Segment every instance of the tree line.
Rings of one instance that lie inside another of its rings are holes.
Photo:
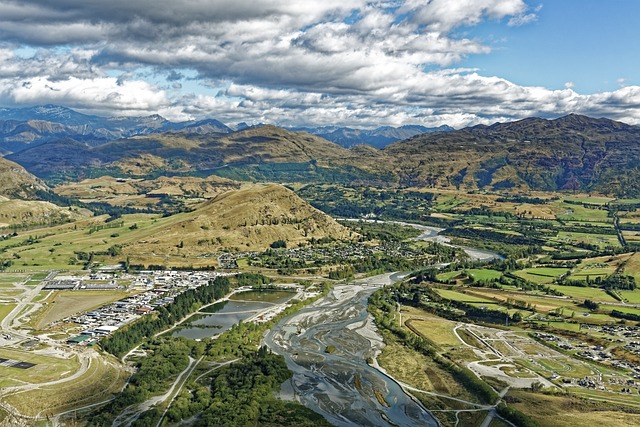
[[[176,296],[173,301],[167,305],[159,307],[150,314],[142,317],[130,324],[116,331],[109,336],[102,339],[99,344],[104,350],[118,357],[122,356],[146,338],[154,335],[181,320],[202,306],[213,302],[225,296],[231,289],[231,282],[228,277],[219,276],[212,280],[208,284],[194,289],[190,289]]]

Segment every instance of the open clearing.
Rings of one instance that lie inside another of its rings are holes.
[[[0,305],[0,321],[2,321],[16,306],[16,304],[9,304],[3,303],[1,304]]]
[[[25,370],[20,370],[15,368],[0,366],[0,377],[8,379],[16,379],[23,382],[35,384],[56,380],[69,376],[76,372],[80,366],[77,357],[67,359],[43,355],[37,353],[5,348],[0,348],[0,358],[3,358],[33,363],[37,365]]]
[[[488,269],[470,269],[466,272],[476,280],[481,281],[497,279],[501,277],[503,273],[500,271]]]
[[[21,392],[5,396],[6,401],[24,414],[32,416],[41,415],[48,415],[76,407],[106,400],[122,388],[125,382],[126,373],[113,362],[101,357],[92,357],[89,369],[80,377],[70,381]]]
[[[598,288],[571,286],[555,285],[551,284],[547,285],[552,289],[556,290],[570,297],[580,300],[589,299],[597,301],[610,302],[617,302],[614,298],[603,290]]]
[[[413,307],[403,306],[402,308],[403,322],[410,322],[411,326],[417,330],[422,335],[434,343],[441,346],[443,345],[456,347],[462,344],[453,331],[456,324],[455,322],[434,316],[422,310]]]
[[[531,268],[514,272],[514,274],[526,280],[536,283],[542,284],[546,284],[553,283],[554,278],[561,276],[570,270],[567,268],[559,268],[540,267],[536,268]]]
[[[607,404],[601,404],[585,402],[579,399],[568,397],[571,401],[567,402],[567,397],[559,397],[540,394],[527,393],[519,390],[511,389],[507,395],[513,398],[514,402],[512,405],[517,409],[532,417],[542,426],[566,427],[585,426],[635,426],[640,425],[640,414],[632,414],[607,410]]]
[[[56,291],[50,299],[45,309],[39,317],[36,323],[36,328],[41,328],[51,323],[68,317],[78,313],[89,311],[101,306],[123,298],[130,294],[124,291],[104,290],[73,290],[71,291]]]

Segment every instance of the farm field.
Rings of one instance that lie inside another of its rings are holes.
[[[453,331],[457,323],[452,321],[435,316],[416,308],[407,306],[403,306],[402,310],[404,323],[410,322],[411,326],[426,338],[439,345],[457,347],[462,344]]]
[[[565,210],[561,214],[557,215],[558,219],[566,221],[605,222],[610,222],[608,215],[608,211],[604,209],[596,209],[584,207],[581,205],[563,203],[559,203],[558,207]]]
[[[587,195],[572,197],[567,197],[563,200],[576,203],[596,204],[599,205],[605,205],[617,199],[608,197],[591,197]]]
[[[597,277],[605,277],[614,273],[616,269],[616,265],[613,263],[609,264],[598,260],[599,261],[590,261],[580,264],[580,266],[573,271],[569,278],[575,280],[584,280],[586,281],[588,277],[593,280]]]
[[[616,234],[598,234],[592,233],[570,232],[560,231],[555,240],[561,243],[581,243],[603,247],[611,246],[612,247],[621,247]]]
[[[486,298],[491,301],[507,302],[507,300],[516,300],[523,301],[530,304],[535,307],[537,311],[548,312],[563,307],[571,305],[571,302],[565,299],[559,298],[536,296],[520,292],[515,292],[482,288],[478,288],[468,292],[472,295],[482,298]]]
[[[633,314],[638,315],[640,316],[640,308],[620,306],[616,305],[611,305],[601,304],[599,308],[599,311],[607,313],[609,313],[613,310],[616,310],[625,313]]]
[[[517,276],[529,281],[536,283],[542,284],[546,284],[553,283],[554,279],[568,272],[570,270],[567,268],[558,268],[542,267],[538,267],[512,272]]]
[[[465,271],[470,275],[477,281],[483,281],[497,279],[501,277],[503,273],[500,271],[488,269],[470,269]]]
[[[640,289],[637,289],[633,291],[624,290],[620,290],[616,291],[626,302],[633,304],[640,304]]]
[[[489,298],[480,297],[475,295],[469,294],[463,291],[452,290],[442,289],[435,289],[436,292],[443,297],[451,300],[467,302],[474,303],[495,303],[495,301]]]
[[[595,301],[612,302],[618,301],[603,290],[599,288],[588,287],[570,286],[549,284],[549,288],[559,291],[565,295],[579,300],[590,299]]]

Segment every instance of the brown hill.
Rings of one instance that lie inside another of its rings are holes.
[[[226,192],[206,202],[192,212],[179,214],[159,220],[156,225],[144,238],[125,246],[124,253],[134,258],[139,257],[178,255],[200,256],[223,250],[262,250],[268,248],[273,241],[284,240],[290,248],[305,243],[310,239],[328,237],[335,239],[349,239],[350,232],[327,215],[309,205],[291,191],[277,184],[249,184],[238,190]]]
[[[190,177],[168,177],[162,176],[158,178],[149,180],[141,179],[125,179],[108,176],[86,179],[82,181],[65,183],[54,188],[55,193],[61,196],[76,198],[86,200],[93,200],[109,202],[119,198],[126,200],[126,196],[171,196],[205,198],[211,198],[221,193],[240,187],[240,183],[227,179],[215,176],[210,176],[206,178]]]
[[[403,184],[425,187],[444,186],[457,186],[468,189],[485,188],[499,189],[528,188],[539,190],[595,190],[622,196],[637,196],[640,192],[640,128],[606,119],[595,119],[583,116],[571,115],[554,120],[532,118],[509,123],[499,123],[489,126],[477,126],[457,131],[426,134],[393,144],[383,150],[390,157],[404,160],[396,165],[396,172]]]
[[[362,144],[349,150],[304,132],[292,132],[273,126],[260,126],[229,134],[187,135],[175,133],[166,133],[116,141],[93,148],[74,141],[57,141],[14,154],[9,157],[40,177],[68,180],[103,175],[155,178],[164,175],[187,174],[209,175],[214,174],[245,181],[362,183],[368,185],[399,185],[425,187],[458,187],[466,189],[515,190],[520,189],[597,191],[619,196],[640,197],[640,128],[609,120],[570,115],[556,120],[533,118],[487,126],[477,126],[456,131],[428,133],[390,145],[381,151]]]
[[[78,211],[60,207],[49,202],[11,199],[0,196],[0,227],[8,227],[12,225],[53,225],[79,219],[83,217]],[[4,234],[1,230],[0,234]]]
[[[26,199],[33,198],[36,191],[41,190],[46,190],[47,186],[40,180],[28,172],[21,166],[4,158],[0,157],[0,194],[9,198],[15,198]]]
[[[72,140],[61,140],[26,149],[9,157],[42,178],[63,177],[86,177],[90,170],[103,170],[107,173],[124,174],[131,176],[141,176],[182,173],[191,173],[195,171],[211,171],[233,165],[276,163],[300,163],[317,162],[328,165],[333,162],[342,162],[351,155],[349,151],[335,144],[305,132],[292,132],[273,126],[268,125],[246,129],[230,134],[187,135],[178,133],[165,133],[119,140],[94,147]]]

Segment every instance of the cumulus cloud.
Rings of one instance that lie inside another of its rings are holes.
[[[270,122],[285,125],[314,124],[337,124],[367,126],[413,124],[462,126],[537,115],[558,115],[571,112],[593,113],[637,122],[638,87],[624,87],[614,92],[588,96],[575,93],[569,83],[561,90],[521,86],[496,76],[482,76],[478,70],[452,68],[467,56],[491,54],[491,47],[480,40],[459,35],[456,30],[490,20],[513,26],[535,22],[539,9],[532,10],[524,0],[326,0],[319,2],[264,0],[245,2],[234,0],[154,0],[91,2],[76,0],[0,1],[0,105],[59,103],[93,113],[134,115],[158,113],[174,120],[214,117],[227,122]],[[31,48],[33,55],[16,55],[16,48]]]

